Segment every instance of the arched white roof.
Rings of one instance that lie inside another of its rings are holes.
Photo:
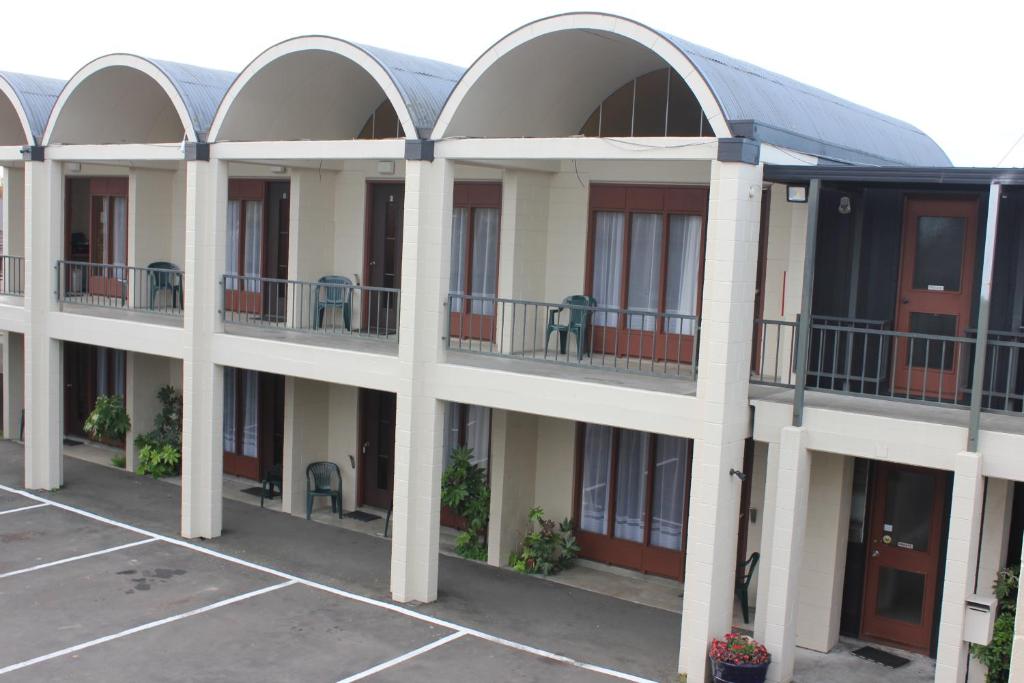
[[[478,58],[456,86],[438,118],[432,137],[561,137],[576,134],[586,118],[603,99],[624,83],[655,68],[672,67],[692,90],[717,137],[748,137],[841,162],[882,165],[949,166],[951,161],[932,139],[911,125],[743,61],[737,60],[623,17],[599,13],[570,13],[534,21],[505,36]]]
[[[392,104],[407,138],[425,137],[433,127],[438,111],[463,72],[459,67],[363,45],[328,36],[303,36],[281,42],[264,51],[239,74],[221,102],[211,128],[210,141],[225,141],[347,139],[354,138],[376,107],[386,99]]]
[[[231,73],[126,54],[111,54],[93,60],[80,69],[63,89],[54,106],[43,137],[44,144],[97,144],[178,142],[184,139],[194,142],[204,142],[217,106],[235,75]]]
[[[0,72],[0,93],[7,98],[7,104],[0,104],[0,146],[31,145],[39,144],[47,119],[60,91],[65,81],[9,72]]]

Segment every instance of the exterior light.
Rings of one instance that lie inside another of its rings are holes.
[[[377,161],[377,170],[378,174],[383,175],[395,175],[395,162],[392,160],[386,160],[382,161]]]
[[[787,201],[794,203],[806,203],[808,200],[807,196],[808,188],[803,185],[787,185]]]
[[[850,214],[852,209],[850,197],[848,196],[842,196],[839,203],[838,210],[839,214],[846,215]]]
[[[282,175],[287,172],[287,168],[283,166],[274,166],[270,168],[270,172],[274,174]]]
[[[68,162],[65,167],[68,173],[77,173],[81,171],[81,163],[77,162]]]

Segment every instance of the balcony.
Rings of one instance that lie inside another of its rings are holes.
[[[20,256],[0,256],[0,296],[16,296],[20,297],[24,295],[24,257]]]
[[[400,290],[396,288],[372,287],[353,284],[346,278],[334,276],[314,282],[228,274],[220,280],[223,321],[227,332],[273,339],[378,352],[394,353],[397,349],[399,324]]]
[[[61,311],[120,317],[125,312],[132,312],[145,321],[181,325],[184,298],[183,273],[170,263],[149,267],[90,263],[59,260],[56,264],[57,288],[57,301]]]
[[[696,356],[699,343],[699,317],[691,315],[597,306],[591,297],[571,297],[559,303],[457,294],[448,296],[448,324],[447,345],[448,351],[506,360],[496,361],[502,368],[524,372],[541,372],[567,378],[582,378],[581,371],[589,372],[587,379],[612,379],[610,373],[621,373],[626,376],[681,380],[686,386],[684,393],[692,393],[696,374]],[[664,384],[640,382],[652,388],[665,388]]]

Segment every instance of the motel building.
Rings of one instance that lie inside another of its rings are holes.
[[[998,569],[1020,562],[1024,506],[1024,171],[954,167],[936,143],[913,126],[622,17],[578,12],[539,20],[502,36],[467,69],[325,36],[302,36],[271,46],[236,74],[122,54],[99,56],[65,82],[0,72],[0,162],[3,168],[3,431],[25,441],[25,487],[50,490],[62,485],[65,439],[77,440],[98,395],[123,395],[134,429],[125,438],[126,469],[137,467],[134,436],[150,427],[161,385],[177,386],[185,396],[180,531],[185,538],[218,537],[226,488],[280,473],[282,513],[306,516],[305,467],[329,459],[342,470],[342,507],[389,517],[391,598],[400,602],[437,600],[439,551],[451,516],[440,505],[441,472],[453,445],[470,445],[492,488],[487,562],[502,567],[527,528],[530,507],[573,521],[585,561],[677,582],[683,595],[678,670],[692,682],[709,678],[708,645],[734,625],[736,567],[757,552],[748,627],[773,655],[770,681],[792,681],[800,648],[828,654],[843,637],[932,658],[936,681],[984,680],[982,666],[968,658],[967,601],[989,596]],[[1024,624],[1019,623],[1013,675],[1024,680]]]

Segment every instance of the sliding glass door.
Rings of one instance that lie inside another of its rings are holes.
[[[492,340],[495,332],[495,299],[497,293],[498,250],[500,218],[501,183],[456,183],[454,192],[451,252],[450,293],[463,296],[470,298],[453,297],[450,314],[450,332],[452,336],[487,341]]]

